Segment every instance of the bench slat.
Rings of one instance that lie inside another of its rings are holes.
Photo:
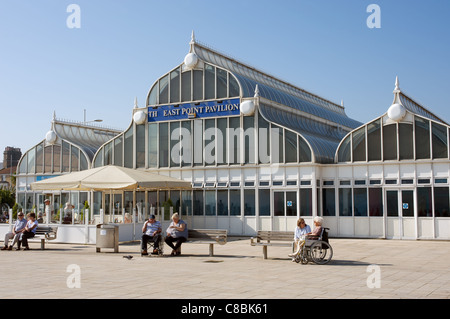
[[[267,246],[289,246],[293,247],[294,232],[284,231],[258,231],[256,237],[250,239],[250,244],[253,246],[263,246],[263,258],[267,260]],[[255,241],[256,238],[256,243]]]
[[[188,240],[187,242],[199,244],[209,244],[209,255],[213,257],[213,245],[219,243],[217,244],[223,245],[227,243],[227,230],[219,229],[188,229]]]
[[[52,240],[56,239],[57,233],[57,227],[43,226],[40,225],[36,228],[35,237],[31,238],[28,239],[29,242],[41,242],[41,250],[45,249],[45,241]]]

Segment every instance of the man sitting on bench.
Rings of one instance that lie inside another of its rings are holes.
[[[148,255],[147,250],[147,245],[149,240],[152,240],[154,244],[154,248],[152,254],[158,254],[158,249],[161,238],[161,224],[160,222],[155,220],[155,215],[151,214],[153,215],[150,215],[148,220],[144,223],[142,230],[143,233],[141,243],[142,243],[141,247],[142,253],[142,255]]]

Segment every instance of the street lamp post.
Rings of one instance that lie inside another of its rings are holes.
[[[104,120],[100,119],[96,119],[91,121],[86,121],[86,109],[84,109],[84,120],[83,122],[84,124],[94,122],[101,122]]]

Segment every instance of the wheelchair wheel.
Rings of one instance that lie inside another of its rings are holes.
[[[322,241],[316,241],[310,248],[310,257],[313,262],[320,265],[328,263],[331,260],[333,253],[332,247],[326,242]]]

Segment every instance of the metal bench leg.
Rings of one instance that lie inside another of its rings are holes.
[[[267,246],[263,246],[263,259],[267,259]]]
[[[45,239],[41,239],[41,250],[45,250]]]
[[[214,250],[213,246],[214,248],[214,244],[210,243],[209,246],[209,256],[212,257],[214,253],[213,250]]]

